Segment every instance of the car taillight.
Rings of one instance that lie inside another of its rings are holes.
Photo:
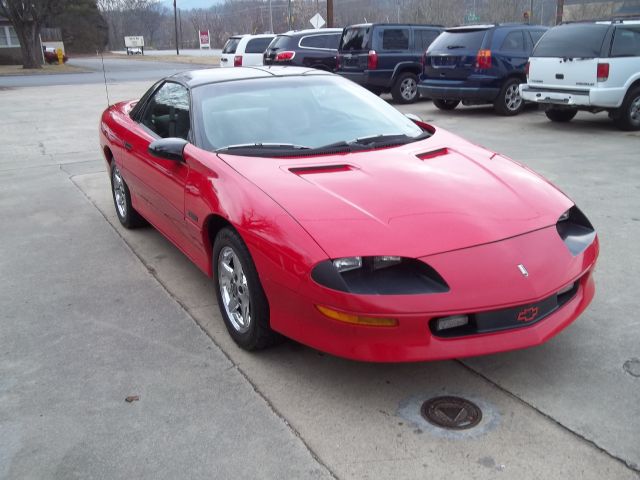
[[[234,67],[237,67],[242,66],[242,60],[244,58],[240,55],[236,55],[234,58]]]
[[[341,58],[340,60],[340,55],[336,55],[336,65],[335,69],[338,70],[340,69],[340,64]]]
[[[528,80],[530,67],[530,62],[528,61],[525,66],[525,74]]]
[[[492,64],[491,54],[491,50],[483,50],[478,51],[476,62],[476,68],[481,69],[487,69],[491,68]]]
[[[367,67],[369,70],[373,70],[377,69],[378,63],[378,57],[377,53],[373,50],[368,51],[368,62]]]
[[[276,54],[275,61],[288,61],[293,59],[295,55],[295,51],[283,51]]]
[[[610,70],[610,64],[608,63],[598,63],[597,68],[597,81],[599,82],[603,82],[607,81],[609,76]]]

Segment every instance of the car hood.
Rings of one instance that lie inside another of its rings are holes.
[[[567,197],[540,176],[504,157],[474,145],[442,130],[438,130],[431,138],[399,147],[339,155],[287,158],[263,158],[221,154],[223,160],[267,194],[301,224],[330,258],[358,255],[396,255],[414,258],[490,243],[554,225],[561,214],[573,205]]]

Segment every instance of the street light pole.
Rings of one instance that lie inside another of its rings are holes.
[[[288,0],[288,24],[289,30],[292,30],[292,9],[291,0]]]
[[[175,36],[176,54],[177,55],[179,56],[178,33],[177,12],[177,11],[176,0],[173,1],[174,13]]]
[[[270,28],[270,33],[274,33],[273,28],[273,19],[272,4],[272,0],[269,0],[269,10]]]

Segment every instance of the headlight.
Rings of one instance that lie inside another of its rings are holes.
[[[573,256],[576,256],[584,251],[595,239],[596,233],[593,227],[587,218],[575,204],[574,206],[562,214],[559,218],[556,225],[558,233]]]
[[[449,287],[441,276],[430,266],[418,260],[396,256],[378,256],[364,257],[356,256],[329,260],[319,263],[312,271],[312,279],[321,285],[335,290],[357,294],[405,295],[410,294],[439,293],[448,291]]]

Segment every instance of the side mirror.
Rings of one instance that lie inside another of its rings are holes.
[[[183,152],[185,147],[188,143],[187,141],[181,138],[162,138],[151,143],[148,148],[148,152],[152,155],[161,158],[178,162],[184,162],[184,157]]]
[[[418,115],[411,113],[405,113],[405,116],[411,120],[415,122],[423,122],[423,121]]]

